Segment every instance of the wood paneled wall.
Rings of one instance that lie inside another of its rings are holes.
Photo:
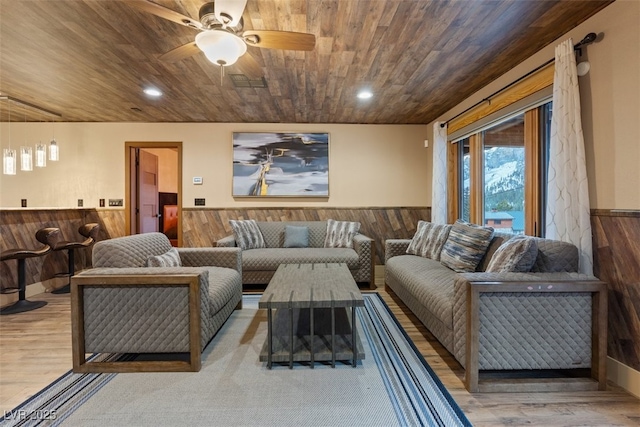
[[[85,223],[98,222],[101,226],[99,240],[115,237],[123,235],[124,229],[124,210],[68,209],[26,209],[24,210],[0,210],[0,251],[15,248],[24,248],[29,249],[42,247],[40,243],[34,238],[36,233],[40,228],[53,227],[59,228],[66,241],[79,241],[84,239],[78,232],[78,228]],[[44,256],[27,259],[25,264],[27,285],[53,278],[56,274],[66,272],[68,268],[67,251],[52,251]],[[0,289],[17,288],[17,260],[8,260],[0,263]],[[75,261],[75,270],[80,270],[91,266],[91,248],[76,250]]]
[[[217,240],[233,233],[229,224],[229,219],[254,219],[258,221],[311,221],[332,219],[339,220],[357,221],[361,223],[361,233],[375,240],[376,250],[375,264],[384,264],[384,240],[392,238],[411,238],[415,232],[418,220],[430,220],[431,214],[431,207],[375,207],[373,208],[262,208],[228,209],[187,208],[183,209],[183,246],[188,247],[198,247],[215,246]]]
[[[418,220],[429,220],[431,215],[430,207],[376,207],[374,208],[253,208],[233,209],[187,208],[183,209],[183,247],[204,247],[215,246],[217,240],[231,234],[229,219],[255,219],[261,221],[309,221],[330,219],[357,221],[361,223],[361,232],[376,240],[376,264],[382,264],[384,260],[384,240],[391,238],[411,238],[415,232]],[[35,234],[38,229],[46,227],[59,227],[66,240],[70,241],[82,238],[76,231],[83,223],[96,222],[101,226],[99,240],[123,236],[125,232],[125,210],[101,209],[26,209],[24,210],[0,210],[2,218],[0,225],[0,251],[15,247],[34,248],[41,246],[35,239]],[[67,271],[67,251],[57,252],[52,251],[43,257],[26,259],[27,285],[53,278],[55,274]],[[17,287],[17,274],[16,261],[0,262],[0,281],[2,289]],[[91,249],[78,250],[76,257],[76,271],[91,267]]]
[[[608,323],[608,355],[626,365],[640,371],[640,211],[593,210],[591,216],[593,232],[594,274],[602,280],[608,283],[609,316]]]

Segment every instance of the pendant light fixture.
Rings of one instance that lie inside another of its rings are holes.
[[[21,171],[33,171],[33,161],[32,148],[27,146],[21,146],[20,151]]]
[[[33,171],[33,162],[32,147],[26,146],[21,146],[20,151],[21,171]],[[26,145],[26,129],[27,125],[26,118],[26,109],[24,115],[24,127],[23,134]]]
[[[25,171],[32,171],[35,163],[35,167],[46,167],[47,159],[47,144],[40,141],[35,146],[35,154],[32,146],[26,145],[27,122],[26,112],[28,108],[54,117],[52,124],[54,127],[56,118],[61,116],[60,114],[10,96],[0,93],[0,101],[7,101],[8,107],[8,148],[3,148],[3,174],[8,175],[15,175],[18,167],[18,153],[20,156],[20,170]],[[24,108],[24,122],[25,126],[24,130],[25,144],[17,150],[11,148],[11,103],[18,104]],[[48,145],[48,156],[50,161],[59,161],[59,147],[54,134]],[[52,131],[56,130],[53,127]]]
[[[11,133],[10,135],[11,127],[11,103],[8,99],[8,134],[9,148],[3,149],[3,174],[8,175],[15,175],[17,167],[17,154],[15,149],[11,149]]]
[[[8,175],[16,175],[16,166],[17,162],[16,155],[16,150],[9,148],[3,149],[3,174]]]
[[[46,166],[47,154],[47,146],[40,141],[36,144],[35,159],[35,166],[40,168]]]
[[[47,149],[46,145],[45,145],[40,142],[40,143],[36,144],[35,162],[35,166],[38,167],[46,167],[47,155]]]
[[[55,138],[55,118],[52,122],[52,138],[49,144],[49,160],[52,161],[58,161],[59,159],[59,148],[57,144],[57,142]]]

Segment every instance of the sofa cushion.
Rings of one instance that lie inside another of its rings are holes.
[[[149,257],[147,260],[147,267],[179,267],[182,265],[180,256],[176,248],[172,247],[170,250],[163,254]]]
[[[266,248],[283,248],[285,228],[288,225],[300,227],[307,227],[309,231],[309,243],[308,247],[319,248],[324,247],[327,225],[326,221],[258,221],[257,224],[261,231],[264,239]]]
[[[257,248],[265,248],[265,243],[262,234],[255,220],[229,220],[230,224],[233,230],[234,236],[237,246],[243,250]]]
[[[538,249],[535,239],[528,236],[518,235],[509,239],[499,247],[493,255],[485,272],[528,272],[536,261]]]
[[[442,248],[448,236],[452,226],[447,224],[436,224],[425,221],[418,221],[417,229],[405,253],[424,257],[439,261]]]
[[[441,260],[442,264],[457,272],[474,272],[476,268],[483,257],[491,241],[494,230],[490,227],[484,227],[469,223],[458,219],[451,229],[448,237],[442,249],[441,256]]]
[[[220,267],[204,267],[208,272],[209,294],[209,298],[208,302],[211,310],[211,316],[217,314],[228,302],[233,299],[234,293],[238,292],[242,287],[242,280],[239,272],[233,269]]]
[[[95,243],[92,252],[93,268],[109,268],[146,267],[149,256],[161,255],[169,251],[172,247],[169,240],[166,235],[156,232],[131,235],[103,240]]]
[[[337,221],[330,219],[327,222],[327,230],[325,242],[324,244],[325,248],[353,248],[353,236],[359,232],[360,226],[360,222],[341,221]]]
[[[576,246],[570,243],[550,239],[540,238],[536,238],[538,246],[538,255],[535,263],[531,269],[531,272],[578,272],[579,266],[579,252]]]
[[[394,277],[395,281],[401,282],[406,292],[410,294],[424,306],[424,310],[428,311],[432,317],[436,318],[441,323],[443,328],[452,334],[453,322],[453,301],[455,272],[437,261],[413,255],[400,255],[389,259],[385,267],[386,273]]]
[[[511,233],[500,232],[499,230],[495,230],[493,236],[484,256],[476,269],[477,272],[484,272],[488,266],[491,259],[493,255],[502,244],[509,239],[515,235]]]
[[[285,226],[284,241],[283,248],[305,248],[309,246],[309,231],[308,227],[303,227],[287,225]]]
[[[275,271],[280,264],[309,263],[346,263],[349,269],[359,269],[359,257],[355,250],[347,248],[298,248],[294,249],[288,248],[265,248],[247,250],[242,252],[242,265],[243,271]]]

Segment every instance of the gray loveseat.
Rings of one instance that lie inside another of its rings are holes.
[[[100,241],[93,246],[93,267],[72,278],[73,363],[75,372],[166,371],[193,370],[200,370],[200,355],[207,344],[236,308],[241,308],[242,292],[240,251],[236,248],[173,248],[165,235],[160,233],[148,233]],[[142,362],[86,362],[84,353],[189,353],[189,362],[159,360]],[[146,267],[150,260],[173,253],[179,256],[181,266]]]
[[[466,370],[465,385],[470,392],[486,391],[606,389],[606,315],[607,311],[606,284],[594,277],[577,273],[578,265],[578,253],[575,245],[536,237],[538,253],[530,272],[506,273],[490,273],[484,272],[494,252],[510,235],[495,233],[484,258],[474,273],[457,273],[436,260],[406,253],[411,240],[392,239],[385,242],[385,285],[392,290]],[[479,381],[479,371],[501,371],[528,370],[532,374],[548,370],[565,370],[590,367],[592,379],[567,385],[567,379],[545,380]]]
[[[346,263],[350,270],[356,282],[367,282],[371,288],[375,288],[373,268],[375,249],[373,239],[361,234],[356,234],[353,239],[353,248],[325,248],[324,244],[327,231],[327,221],[285,221],[263,222],[258,221],[257,224],[262,234],[266,247],[262,248],[242,250],[242,276],[244,284],[268,284],[280,264],[291,263]],[[285,229],[287,225],[309,228],[309,247],[301,248],[283,248]],[[217,247],[236,247],[236,242],[234,236],[230,235],[217,241]]]

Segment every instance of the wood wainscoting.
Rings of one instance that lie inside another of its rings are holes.
[[[15,248],[38,248],[42,246],[34,237],[39,228],[56,227],[60,229],[65,241],[77,241],[85,239],[77,232],[80,226],[87,223],[99,223],[101,228],[98,240],[121,236],[124,232],[124,211],[110,209],[98,210],[90,208],[46,209],[30,208],[26,209],[0,209],[1,220],[0,225],[0,251]],[[66,272],[68,268],[67,251],[52,251],[44,256],[26,259],[25,265],[27,285],[52,279],[57,274]],[[16,261],[11,260],[0,263],[0,285],[3,290],[17,287],[17,272]],[[76,249],[75,262],[75,270],[79,271],[91,266],[91,248]]]
[[[419,220],[430,220],[431,207],[383,207],[361,208],[183,208],[183,247],[211,247],[216,245],[217,240],[231,234],[229,219],[254,219],[260,221],[310,221],[331,219],[361,222],[361,233],[374,239],[376,249],[375,264],[382,265],[384,260],[384,240],[394,238],[412,238]],[[12,209],[0,210],[2,221],[0,225],[0,250],[18,247],[35,248],[41,245],[35,239],[35,234],[38,229],[46,227],[59,227],[66,240],[80,239],[77,229],[84,223],[97,222],[101,227],[99,240],[117,237],[125,235],[125,211],[121,209],[70,208],[66,209]],[[51,252],[44,257],[26,259],[27,285],[52,279],[56,274],[67,271],[67,253]],[[0,281],[3,289],[17,286],[17,270],[13,261],[0,263]],[[76,257],[76,272],[91,267],[91,249],[81,249]]]
[[[418,220],[431,220],[431,207],[376,207],[354,208],[304,208],[239,208],[235,209],[227,208],[183,208],[183,246],[188,247],[200,247],[215,246],[218,240],[233,233],[229,224],[229,219],[254,219],[258,221],[313,221],[330,219],[352,221],[357,221],[361,223],[361,233],[375,240],[376,253],[375,263],[380,266],[384,261],[384,243],[385,239],[411,238],[415,232]]]
[[[640,372],[640,211],[602,210],[598,209],[591,212],[591,219],[593,236],[594,274],[603,281],[608,283],[609,294],[608,343],[608,356]]]

